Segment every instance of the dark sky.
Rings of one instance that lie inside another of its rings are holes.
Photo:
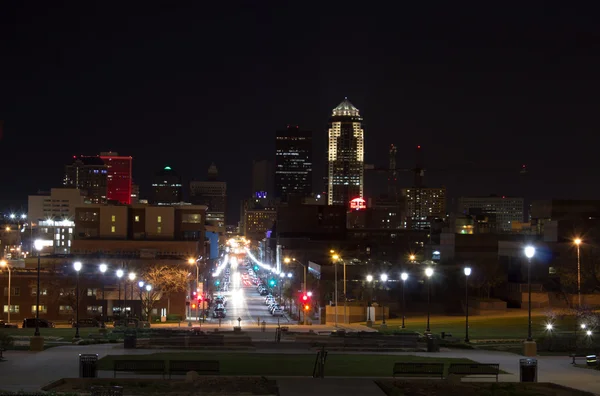
[[[141,8],[122,1],[113,9],[110,2],[72,2],[78,6],[60,7],[50,3],[3,2],[0,8],[0,119],[5,121],[0,143],[0,204],[15,208],[26,203],[27,195],[60,184],[65,164],[73,154],[94,154],[111,149],[134,157],[134,178],[146,193],[153,173],[168,164],[187,179],[205,177],[207,168],[214,160],[228,184],[231,220],[237,220],[240,198],[250,192],[252,159],[273,156],[274,132],[292,122],[315,132],[316,177],[323,176],[326,126],[330,111],[346,96],[360,109],[366,123],[366,162],[386,165],[389,143],[398,145],[398,166],[413,167],[415,145],[424,146],[428,186],[445,185],[450,196],[492,193],[540,198],[598,198],[598,120],[600,96],[600,30],[595,9],[551,8],[540,2],[520,2],[515,8],[499,3],[479,2],[460,8],[456,2],[423,2],[423,8],[401,2],[290,2],[197,2],[189,6],[153,8],[148,1]],[[531,170],[525,179],[518,174],[523,162]],[[400,182],[409,186],[411,178],[407,172]]]

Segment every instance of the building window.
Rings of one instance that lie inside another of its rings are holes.
[[[116,227],[115,226],[111,226],[111,233],[115,233],[116,231]]]
[[[182,217],[182,223],[193,223],[198,224],[196,223],[201,223],[201,218],[202,220],[201,214],[184,214]]]
[[[20,287],[11,287],[11,296],[20,296]],[[8,296],[8,288],[6,287],[4,287],[4,296]]]
[[[32,290],[31,295],[33,296],[37,295],[37,287],[32,287]],[[40,294],[41,295],[47,295],[47,289],[41,289]]]
[[[162,228],[163,227],[159,226],[157,228],[157,232],[159,235],[162,231]]]
[[[161,216],[157,216],[157,221],[158,223],[162,223],[162,217]]]
[[[19,305],[11,305],[10,308],[10,313],[19,313]],[[8,313],[9,309],[8,310],[8,305],[4,305],[4,310],[3,308],[4,313]]]
[[[87,312],[90,313],[97,313],[102,312],[102,306],[87,306]]]
[[[59,314],[72,314],[73,312],[73,310],[71,306],[61,305],[59,307]]]
[[[98,290],[99,289],[93,288],[88,288],[87,291],[87,296],[90,297],[96,297]]]
[[[111,217],[111,221],[114,222],[116,222],[116,215],[112,215]]]
[[[140,216],[136,215],[134,218],[135,223],[136,222],[139,222],[140,220]]]
[[[47,306],[43,305],[40,305],[39,307],[40,313],[47,313]],[[31,310],[32,314],[35,314],[36,312],[36,305],[32,305]]]

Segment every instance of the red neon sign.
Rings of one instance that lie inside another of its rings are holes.
[[[357,197],[359,198],[355,198],[350,201],[350,208],[353,210],[361,210],[366,209],[366,202],[363,198]]]

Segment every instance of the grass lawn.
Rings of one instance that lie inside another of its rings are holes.
[[[312,376],[316,354],[273,354],[251,353],[219,353],[201,352],[187,353],[159,353],[147,355],[109,355],[99,360],[99,370],[113,370],[113,361],[118,359],[135,360],[219,360],[222,375],[263,375],[286,376]],[[470,359],[433,358],[405,355],[400,356],[388,355],[346,354],[334,354],[330,353],[327,357],[325,376],[376,376],[389,377],[392,373],[393,364],[397,362],[442,362],[448,365],[452,363],[470,363]]]
[[[76,328],[40,328],[40,332],[41,336],[46,337],[58,337],[70,340],[75,336]],[[4,328],[0,330],[0,334],[8,334],[12,336],[30,337],[34,335],[35,328]],[[99,334],[99,328],[80,328],[80,336],[83,338],[88,338],[90,334]]]
[[[490,317],[480,316],[469,317],[469,336],[471,340],[486,339],[524,339],[527,335],[527,315],[521,316]],[[431,318],[430,327],[432,332],[438,334],[442,332],[450,333],[455,337],[464,338],[465,334],[465,316],[458,316],[456,317]],[[576,325],[576,321],[575,317],[569,316],[557,321],[553,322],[553,331],[558,332],[570,332],[574,331]],[[532,316],[532,330],[534,338],[540,336],[547,335],[546,325],[547,321],[546,316]],[[419,317],[417,318],[407,318],[405,322],[406,326],[406,330],[411,331],[424,332],[426,327],[426,317]],[[381,329],[380,332],[390,333],[399,330],[401,325],[401,319],[391,319],[387,321],[387,329]],[[379,329],[379,324],[374,326],[374,328]]]

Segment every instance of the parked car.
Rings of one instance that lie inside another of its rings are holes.
[[[113,322],[113,326],[116,327],[136,327],[134,328],[140,327],[138,318],[128,318],[126,319],[122,319],[116,320]]]
[[[35,328],[36,326],[36,318],[27,318],[23,320],[22,328]],[[54,322],[49,321],[45,319],[39,319],[39,327],[42,328],[54,328],[55,326]]]
[[[79,328],[90,327],[101,327],[101,323],[97,320],[92,318],[86,318],[82,319],[79,319]],[[73,328],[77,327],[77,323],[72,323]]]
[[[13,323],[6,323],[4,320],[0,320],[0,328],[17,328],[18,326],[17,324]]]

